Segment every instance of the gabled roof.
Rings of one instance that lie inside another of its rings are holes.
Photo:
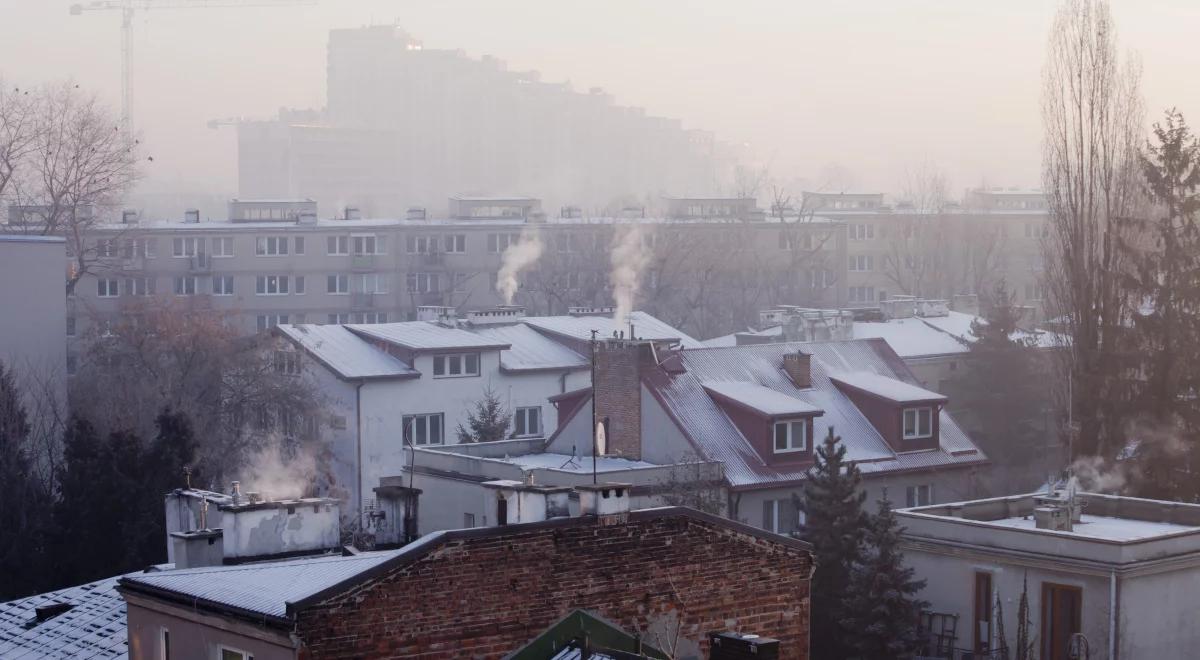
[[[522,323],[507,324],[472,328],[471,332],[495,343],[507,343],[511,348],[500,353],[500,369],[511,372],[527,371],[578,369],[587,368],[590,363],[588,359],[571,349]]]
[[[897,454],[847,395],[836,387],[828,374],[850,371],[871,372],[911,384],[916,381],[897,354],[881,339],[812,343],[783,343],[680,351],[686,373],[668,374],[661,371],[644,373],[643,384],[707,460],[724,462],[726,478],[734,489],[753,489],[797,483],[806,478],[807,464],[768,465],[741,433],[705,387],[706,382],[733,381],[754,384],[804,402],[825,412],[814,420],[814,439],[822,439],[832,427],[847,448],[847,459],[857,462],[863,474],[972,465],[987,459],[943,409],[940,419],[940,449]],[[811,354],[812,389],[798,389],[782,369],[783,355],[800,350]]]
[[[709,392],[740,406],[769,417],[792,415],[804,416],[821,414],[823,410],[805,401],[752,382],[740,381],[705,381],[701,384]]]
[[[415,321],[385,324],[353,325],[344,326],[351,331],[362,336],[376,339],[417,352],[460,349],[483,350],[501,350],[509,348],[509,344],[490,340],[475,333],[424,321]]]
[[[94,659],[123,658],[128,656],[125,602],[115,589],[119,576],[7,602],[0,604],[0,657],[7,659],[28,659],[52,657]],[[72,608],[35,625],[29,626],[36,618],[36,608],[53,604],[70,604]]]
[[[594,329],[600,339],[612,337],[615,331],[629,333],[628,325],[619,326],[611,316],[550,316],[548,317],[527,317],[521,320],[526,324],[546,333],[582,341],[590,340]],[[645,312],[635,311],[630,313],[628,321],[634,325],[634,331],[638,338],[653,340],[679,342],[685,348],[702,348],[703,344],[679,330]]]
[[[293,342],[340,377],[347,380],[363,379],[419,377],[420,373],[400,360],[376,348],[342,325],[278,325],[276,331]]]
[[[946,396],[894,378],[876,373],[863,371],[831,374],[830,378],[834,383],[898,404],[937,402],[943,403],[949,401]]]

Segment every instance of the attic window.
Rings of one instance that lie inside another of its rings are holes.
[[[932,437],[932,408],[928,407],[922,407],[920,408],[909,408],[904,410],[903,425],[903,438],[907,440],[910,439],[920,439]]]
[[[806,451],[807,447],[808,421],[803,419],[776,421],[773,428],[773,445],[774,453],[784,453]]]

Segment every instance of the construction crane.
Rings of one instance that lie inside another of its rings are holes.
[[[136,11],[142,10],[161,9],[234,8],[314,5],[318,0],[162,0],[94,0],[83,4],[75,4],[70,7],[70,14],[77,16],[89,11],[120,11],[122,18],[122,122],[127,133],[133,135],[133,19]]]

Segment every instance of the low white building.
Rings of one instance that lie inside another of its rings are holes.
[[[906,561],[927,584],[920,596],[932,604],[931,644],[975,653],[974,657],[997,658],[1005,645],[1014,658],[1020,596],[1026,592],[1029,606],[1030,637],[1041,660],[1076,658],[1194,658],[1200,645],[1200,630],[1194,623],[1200,601],[1200,505],[1086,493],[1071,496],[1062,491],[920,507],[897,511]],[[1069,655],[1073,637],[1078,648],[1085,646],[1090,655]]]
[[[280,363],[312,380],[323,397],[328,416],[321,428],[330,467],[325,486],[328,493],[347,502],[347,514],[355,516],[374,508],[372,490],[383,476],[398,475],[414,449],[458,444],[457,431],[489,390],[497,395],[512,418],[510,436],[517,439],[542,438],[559,426],[558,409],[549,398],[591,386],[587,342],[594,330],[599,337],[611,336],[616,329],[612,317],[595,314],[612,310],[581,310],[574,316],[526,318],[520,308],[503,307],[455,317],[451,308],[429,308],[422,311],[431,320],[373,325],[280,325],[276,330],[282,350],[296,352],[300,360],[283,357]],[[635,312],[630,316],[639,334],[669,343],[696,346],[700,343],[645,313]]]

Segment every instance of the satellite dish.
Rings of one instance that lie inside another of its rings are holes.
[[[606,439],[605,430],[603,422],[598,422],[596,427],[595,436],[595,451],[597,456],[605,455],[606,450]]]

